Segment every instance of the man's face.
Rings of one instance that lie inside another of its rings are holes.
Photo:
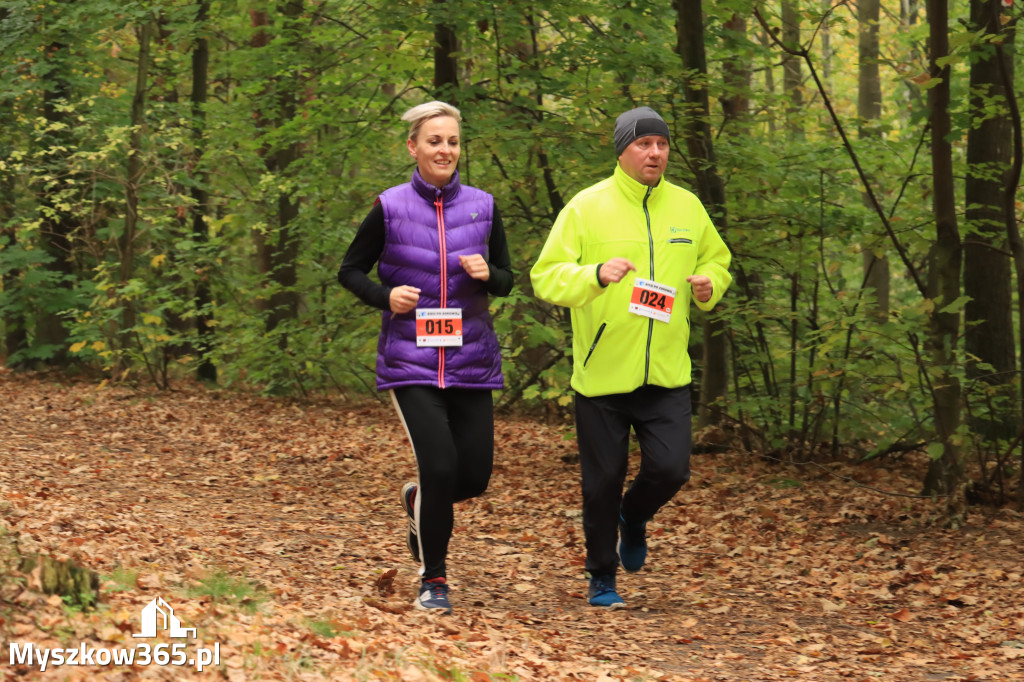
[[[669,151],[669,144],[667,139],[660,135],[649,135],[634,140],[622,153],[619,157],[619,163],[622,168],[630,177],[644,185],[653,186],[658,184],[666,169]]]

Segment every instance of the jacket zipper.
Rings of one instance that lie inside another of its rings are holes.
[[[602,335],[607,323],[603,323],[599,327],[593,342],[589,349],[583,364],[585,368],[600,339]]]
[[[654,246],[650,215],[647,204],[648,199],[652,192],[652,188],[648,187],[645,194],[643,202],[643,207],[645,215],[649,242],[650,264],[650,280],[656,281],[655,277],[654,260]],[[645,367],[643,384],[648,385],[650,362],[650,352],[653,334],[654,320],[649,318],[648,325],[648,333],[645,354]]]
[[[440,286],[440,308],[447,308],[447,266],[445,232],[443,213],[443,197],[438,195],[434,203],[436,210],[439,240],[441,285]],[[445,388],[444,376],[445,362],[445,348],[440,346],[439,351],[438,378],[438,385],[441,389]]]

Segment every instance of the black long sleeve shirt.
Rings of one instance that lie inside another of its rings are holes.
[[[385,245],[385,220],[383,206],[378,202],[371,210],[360,226],[344,257],[338,273],[338,281],[365,303],[382,310],[390,310],[390,295],[392,288],[373,281],[368,275],[379,259]],[[489,244],[489,279],[481,283],[488,293],[495,296],[506,296],[512,289],[514,278],[505,232],[497,206],[494,207]]]

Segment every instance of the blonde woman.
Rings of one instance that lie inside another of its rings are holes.
[[[492,390],[503,388],[500,351],[489,312],[489,296],[505,296],[512,290],[513,274],[503,226],[492,195],[460,182],[457,166],[461,150],[461,113],[450,104],[434,101],[414,107],[401,117],[411,125],[405,147],[417,164],[409,182],[384,190],[359,228],[338,272],[339,281],[365,303],[383,310],[376,368],[378,390],[387,390],[409,437],[418,467],[418,480],[402,486],[400,501],[409,517],[408,548],[420,564],[421,585],[415,606],[434,612],[451,613],[446,561],[454,520],[453,504],[481,495],[486,490],[492,469],[494,443]],[[376,263],[380,284],[367,276]]]

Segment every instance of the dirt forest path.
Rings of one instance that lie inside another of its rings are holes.
[[[415,472],[407,441],[389,407],[333,400],[295,402],[190,387],[163,393],[0,373],[0,513],[8,542],[23,554],[39,552],[76,561],[106,577],[98,609],[81,612],[37,593],[33,575],[19,576],[8,564],[0,591],[0,626],[5,642],[40,647],[135,647],[140,608],[161,595],[206,644],[220,643],[221,662],[200,672],[184,666],[41,667],[9,661],[7,645],[0,666],[8,679],[453,680],[756,680],[1024,680],[1024,522],[1014,510],[975,509],[965,529],[947,531],[933,522],[941,508],[931,501],[875,492],[912,493],[918,484],[909,462],[888,460],[868,466],[785,466],[739,452],[695,455],[693,480],[651,524],[649,566],[618,581],[629,608],[609,613],[586,606],[575,445],[561,429],[520,419],[498,419],[497,459],[490,489],[482,499],[459,506],[448,568],[455,614],[441,619],[410,608],[418,578],[405,546],[397,490]],[[201,594],[214,575],[258,589],[240,600]]]

